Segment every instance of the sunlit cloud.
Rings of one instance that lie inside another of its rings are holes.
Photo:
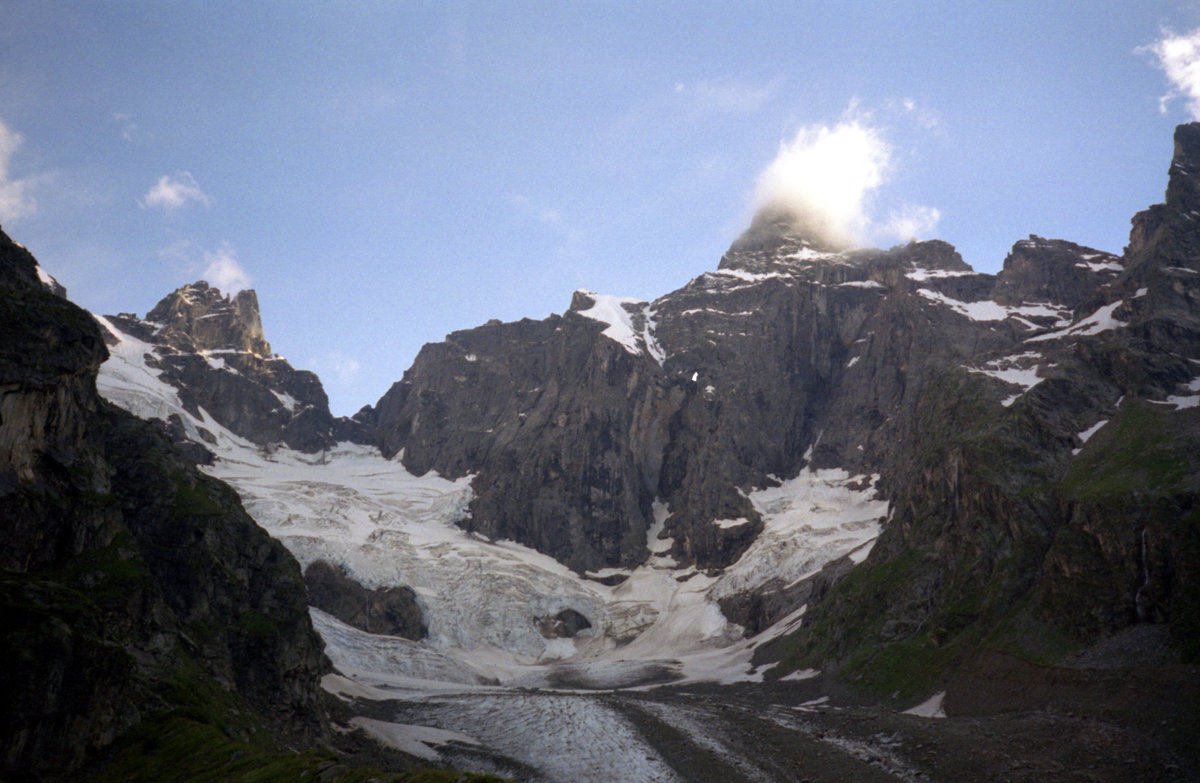
[[[1182,97],[1194,119],[1200,120],[1200,29],[1184,34],[1178,34],[1164,28],[1162,38],[1149,46],[1139,48],[1136,52],[1153,54],[1157,59],[1158,65],[1164,72],[1170,84],[1170,90],[1160,98],[1160,111],[1165,113],[1172,99]]]
[[[759,176],[753,201],[756,211],[787,218],[801,229],[835,247],[862,245],[876,239],[926,237],[936,226],[941,214],[932,207],[905,205],[890,213],[886,220],[876,220],[871,213],[872,200],[893,171],[893,149],[879,130],[871,126],[865,116],[853,116],[854,106],[849,117],[832,126],[817,124],[801,128],[792,139],[783,141],[776,157]]]
[[[31,181],[23,179],[15,179],[11,177],[10,166],[13,157],[23,142],[23,137],[0,120],[0,222],[14,221],[33,214],[36,210],[36,203],[31,192]]]
[[[729,78],[702,79],[692,84],[676,83],[674,90],[676,94],[689,96],[703,110],[724,114],[750,114],[765,106],[775,95],[778,89],[778,80],[762,85],[752,84]]]
[[[223,245],[215,251],[204,253],[204,259],[206,266],[203,272],[203,278],[213,286],[227,294],[231,294],[251,286],[253,280],[237,260],[234,251],[227,245]]]
[[[847,120],[834,126],[816,125],[801,128],[791,140],[783,142],[776,157],[759,176],[754,201],[756,209],[787,213],[823,239],[837,245],[852,245],[866,239],[868,223],[864,200],[881,184],[890,159],[890,148],[875,130],[856,120]]]
[[[891,213],[886,221],[878,226],[872,233],[879,238],[897,239],[903,241],[932,237],[940,220],[940,211],[934,207],[906,205],[899,210]]]
[[[193,176],[188,171],[179,171],[174,176],[162,175],[138,203],[144,208],[159,208],[167,212],[175,211],[191,203],[210,204],[210,199],[202,190]]]

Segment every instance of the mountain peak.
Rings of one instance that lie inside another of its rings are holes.
[[[829,230],[810,217],[778,205],[768,205],[759,209],[754,216],[749,227],[731,244],[730,252],[774,251],[786,245],[794,245],[799,249],[806,248],[815,252],[834,253],[850,249],[850,245],[831,238]]]
[[[164,336],[177,347],[189,350],[230,350],[243,351],[263,356],[271,356],[271,349],[264,336],[257,296],[253,289],[241,290],[231,297],[202,280],[184,286],[163,298],[146,316],[146,320],[163,325]]]

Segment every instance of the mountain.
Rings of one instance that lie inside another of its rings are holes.
[[[678,562],[717,572],[738,561],[764,529],[747,493],[810,469],[841,468],[853,475],[874,475],[890,510],[883,536],[851,585],[813,608],[786,659],[791,666],[852,660],[865,668],[878,657],[855,658],[865,644],[907,645],[917,657],[951,660],[944,645],[961,637],[966,649],[993,631],[1009,628],[1005,643],[1043,653],[1074,649],[1141,622],[1169,626],[1175,650],[1197,658],[1197,451],[1200,381],[1200,234],[1193,220],[1200,211],[1200,125],[1178,128],[1166,202],[1137,215],[1123,256],[1035,236],[1015,243],[999,275],[977,274],[944,241],[915,242],[888,250],[831,251],[790,221],[762,215],[731,247],[715,270],[650,303],[577,292],[565,315],[465,329],[423,349],[406,375],[368,412],[382,449],[418,473],[473,477],[471,511],[459,524],[493,539],[512,539],[551,555],[583,574],[645,563],[656,502],[670,509],[661,536]],[[748,629],[764,628],[803,601],[749,594],[722,603]],[[890,593],[883,602],[868,574],[886,574]],[[907,680],[905,693],[929,679]]]
[[[944,645],[961,637],[964,650],[1007,627],[1037,628],[1011,643],[1032,655],[1078,649],[1140,622],[1169,627],[1174,651],[1192,660],[1197,652],[1195,529],[1198,351],[1200,124],[1177,129],[1166,201],[1134,217],[1129,247],[1122,256],[1039,236],[1016,242],[997,275],[975,273],[945,241],[914,242],[887,250],[832,248],[787,213],[763,211],[710,272],[650,303],[578,291],[564,315],[467,329],[424,347],[401,381],[352,420],[333,420],[317,378],[270,354],[252,290],[230,298],[201,282],[172,292],[142,320],[127,315],[102,319],[113,333],[146,341],[148,362],[196,420],[210,419],[254,444],[317,452],[342,439],[374,444],[413,474],[470,480],[470,505],[455,524],[487,540],[512,540],[555,558],[582,576],[625,572],[661,556],[715,575],[733,567],[764,534],[764,517],[750,495],[808,471],[841,469],[886,501],[888,518],[878,542],[854,580],[811,609],[785,656],[789,666],[856,660],[863,644],[906,645],[918,657],[952,660]],[[813,596],[814,587],[765,577],[765,582],[721,596],[722,611],[751,632],[765,629]],[[846,592],[873,573],[888,574],[889,601]],[[201,425],[175,417],[178,433],[211,445],[217,439]],[[820,592],[851,564],[845,561],[822,578]]]
[[[963,769],[922,747],[978,748],[991,758],[985,779],[1005,779],[1008,759],[1037,737],[1060,734],[1111,778],[1137,747],[1136,772],[1183,780],[1200,767],[1200,506],[1200,123],[1178,127],[1165,201],[1133,217],[1129,246],[1119,255],[1035,235],[1016,242],[997,275],[977,273],[945,241],[912,242],[886,250],[831,247],[802,218],[774,209],[760,213],[711,270],[651,303],[577,290],[563,315],[467,328],[423,348],[410,369],[378,402],[346,420],[331,416],[319,379],[270,352],[254,291],[226,295],[200,281],[171,293],[147,314],[86,318],[50,291],[14,244],[12,333],[23,335],[7,356],[0,464],[8,466],[0,501],[13,507],[8,579],[76,591],[100,578],[73,562],[123,540],[114,574],[150,573],[149,621],[120,601],[68,632],[102,648],[87,660],[108,663],[130,648],[160,671],[190,660],[264,712],[280,697],[311,723],[275,729],[320,734],[325,719],[294,706],[312,697],[316,669],[294,663],[318,648],[273,634],[250,652],[281,656],[305,684],[279,687],[277,665],[244,653],[243,638],[283,610],[262,596],[288,592],[286,627],[320,635],[334,667],[321,681],[345,720],[388,746],[435,761],[527,779],[794,779],[793,757],[778,748],[805,737],[817,744],[814,779],[958,779]],[[211,583],[247,550],[270,561],[249,568],[275,576],[214,601]],[[11,602],[18,629],[73,614],[25,593]],[[154,706],[116,720],[92,703],[46,706],[45,715],[99,715],[109,730],[95,749]],[[75,678],[121,688],[142,680],[82,667]],[[969,718],[919,729],[898,710]],[[217,506],[235,543],[194,521]],[[1061,773],[1050,747],[1028,763],[1042,777]],[[6,649],[14,661],[48,633],[31,631]],[[300,573],[313,625],[296,618]],[[177,638],[180,659],[146,654]],[[178,542],[190,535],[205,543],[194,560]],[[92,378],[102,397],[152,423],[137,423],[94,395]],[[850,712],[865,699],[897,710]],[[827,716],[812,706],[840,699]]]

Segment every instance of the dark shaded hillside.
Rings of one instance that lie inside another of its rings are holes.
[[[138,722],[195,697],[191,686],[228,692],[257,711],[265,727],[303,744],[321,739],[326,727],[317,684],[326,663],[308,617],[304,587],[295,561],[245,514],[233,490],[201,474],[175,453],[160,430],[104,403],[95,392],[95,374],[106,353],[98,327],[87,313],[46,290],[39,281],[33,257],[0,234],[0,330],[5,336],[0,353],[0,516],[3,520],[2,581],[4,638],[0,650],[0,687],[6,695],[0,721],[5,775],[52,776],[69,772]]]

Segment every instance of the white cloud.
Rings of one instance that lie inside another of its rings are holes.
[[[118,112],[113,114],[113,121],[120,125],[120,138],[125,141],[131,143],[135,141],[140,134],[140,130],[132,114]]]
[[[897,239],[903,241],[932,236],[940,219],[940,211],[932,207],[906,205],[897,212],[892,212],[886,222],[876,228],[873,233],[881,237]]]
[[[0,120],[0,222],[13,221],[33,214],[36,210],[36,202],[30,193],[31,185],[30,181],[21,179],[12,179],[10,173],[11,160],[23,141],[23,137]]]
[[[223,245],[214,252],[205,252],[204,259],[206,266],[203,272],[203,278],[212,285],[226,294],[231,294],[251,286],[252,279],[236,259],[234,251],[227,245]]]
[[[691,85],[676,83],[674,87],[675,94],[690,95],[702,109],[723,114],[748,114],[757,111],[769,102],[777,92],[778,86],[777,80],[764,85],[757,85],[723,77],[714,79],[703,79]]]
[[[886,221],[878,221],[870,215],[871,200],[893,171],[892,148],[879,130],[869,125],[865,116],[854,116],[853,104],[848,113],[850,117],[831,127],[819,123],[801,128],[791,140],[782,142],[776,157],[759,176],[753,201],[755,209],[789,214],[797,223],[832,245],[839,246],[861,245],[875,238],[909,238],[930,233],[940,217],[938,210],[930,207],[906,205],[891,213]]]
[[[888,109],[903,116],[908,117],[924,130],[937,132],[941,131],[942,120],[940,114],[912,97],[906,97],[899,100],[889,99],[886,103]]]
[[[1177,34],[1164,28],[1162,38],[1151,45],[1139,48],[1138,53],[1151,53],[1156,56],[1160,68],[1164,71],[1171,86],[1169,92],[1160,98],[1160,111],[1166,113],[1168,104],[1176,97],[1183,97],[1194,119],[1200,120],[1200,29],[1184,34]]]
[[[167,212],[175,211],[192,202],[202,203],[206,205],[210,203],[210,199],[201,189],[194,177],[188,171],[179,171],[174,176],[162,175],[138,203],[144,208],[160,208]]]
[[[877,131],[855,119],[842,121],[833,127],[814,125],[801,128],[792,140],[783,142],[776,157],[759,176],[754,199],[755,208],[789,212],[822,238],[839,245],[854,244],[865,240],[869,223],[865,211],[865,202],[869,194],[881,185],[890,160],[890,148]]]
[[[313,358],[309,360],[309,365],[324,381],[328,381],[329,376],[336,378],[337,382],[343,385],[347,385],[355,381],[361,367],[359,361],[338,350],[333,350],[319,358]]]

